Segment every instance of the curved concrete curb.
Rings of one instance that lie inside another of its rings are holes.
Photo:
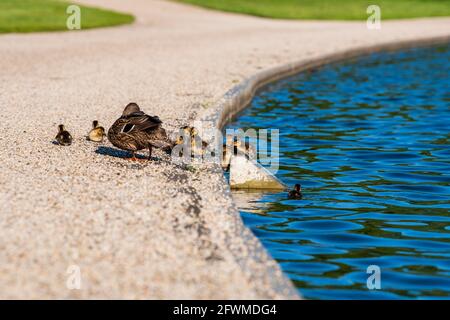
[[[383,51],[389,51],[441,44],[450,42],[450,37],[441,37],[408,41],[356,48],[344,51],[314,59],[302,60],[277,67],[260,72],[247,79],[227,92],[219,101],[213,109],[213,112],[202,116],[200,120],[207,123],[206,126],[212,126],[217,129],[220,130],[240,112],[248,106],[257,91],[267,84],[293,75],[314,68],[330,63],[346,60],[367,54]],[[294,299],[299,297],[296,290],[291,282],[285,277],[279,275],[280,267],[275,263],[266,270],[269,274],[271,281],[271,286],[274,290],[287,298]],[[267,259],[265,250],[259,241],[253,241],[255,237],[248,228],[244,227],[237,208],[230,208],[226,213],[241,221],[236,227],[241,228],[240,232],[245,241],[254,242],[249,248],[253,250],[249,253],[252,258],[257,261],[262,259],[263,261]],[[250,278],[254,277],[252,272],[253,268],[245,265],[245,261],[237,261]],[[231,196],[230,188],[225,178],[223,177],[224,190]],[[235,257],[240,257],[239,253],[235,251]],[[217,170],[221,171],[220,166],[217,164]],[[229,249],[233,252],[233,248]]]
[[[450,42],[450,36],[441,37],[408,41],[361,47],[340,52],[318,58],[308,59],[304,59],[260,72],[242,82],[228,91],[219,102],[215,108],[216,112],[213,115],[201,120],[211,121],[215,123],[215,127],[220,130],[229,122],[241,111],[246,108],[253,98],[257,90],[270,83],[296,74],[301,72],[319,67],[326,64],[347,60],[363,55],[383,51],[393,51],[403,49],[442,44]]]

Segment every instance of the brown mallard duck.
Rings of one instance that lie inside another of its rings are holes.
[[[301,185],[299,184],[295,184],[294,189],[290,191],[289,191],[288,195],[288,199],[298,199],[298,200],[302,199],[302,194]]]
[[[181,128],[182,132],[182,134],[180,134],[176,140],[175,144],[180,145],[184,143],[184,139],[185,137],[189,137],[191,146],[191,154],[194,155],[202,155],[204,154],[207,147],[208,147],[208,143],[202,140],[199,136],[198,130],[195,127],[185,126]]]
[[[90,131],[88,136],[88,140],[95,142],[103,142],[103,139],[105,135],[106,137],[105,130],[102,126],[99,126],[99,124],[97,120],[94,120],[92,124],[93,126],[92,130]]]
[[[61,123],[58,127],[58,133],[55,138],[55,139],[59,145],[66,146],[68,146],[72,144],[73,139],[70,133],[66,130],[64,125],[62,124]]]
[[[165,131],[162,127],[162,121],[156,116],[150,116],[141,111],[139,107],[136,103],[130,103],[125,108],[120,118],[116,120],[108,131],[108,139],[113,145],[123,150],[131,152],[132,156],[131,160],[136,161],[135,152],[144,149],[149,149],[149,154],[148,159],[151,160],[152,149],[153,147],[162,149],[167,152],[171,151],[173,144],[169,139]]]

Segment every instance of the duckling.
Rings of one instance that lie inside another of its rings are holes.
[[[92,124],[93,124],[93,129],[89,132],[88,139],[89,140],[95,142],[103,142],[103,139],[105,135],[106,137],[105,130],[102,126],[99,126],[99,124],[97,120],[94,120]]]
[[[176,140],[175,144],[179,145],[184,143],[184,137],[188,137],[190,138],[191,148],[191,152],[192,156],[195,155],[203,155],[205,151],[205,150],[208,146],[208,144],[199,137],[198,131],[195,127],[185,126],[180,129],[183,130],[183,134],[178,136]]]
[[[301,185],[299,184],[295,184],[294,189],[290,191],[289,191],[288,195],[288,199],[298,199],[298,200],[302,199],[302,194]]]
[[[71,135],[65,128],[63,124],[60,124],[58,127],[59,131],[55,138],[55,139],[59,145],[66,146],[68,146],[72,144],[72,140],[73,140]]]
[[[114,146],[132,153],[131,161],[137,160],[135,156],[136,152],[143,149],[148,149],[149,153],[148,160],[151,160],[152,150],[153,147],[162,149],[167,152],[170,152],[173,146],[173,142],[168,137],[165,130],[162,127],[162,121],[156,116],[150,116],[141,111],[139,107],[136,103],[129,103],[125,108],[120,118],[116,120],[108,131],[108,139]]]
[[[242,140],[237,138],[238,137],[234,137],[233,146],[234,144],[234,152],[236,155],[238,150],[239,151],[243,153],[248,157],[253,157],[256,153],[256,151],[253,145],[252,145],[247,141],[242,142]]]
[[[235,151],[230,152],[229,151],[226,144],[223,144],[222,149],[222,154],[221,165],[223,170],[225,171],[229,171],[230,168],[231,158],[233,152],[235,153]],[[235,147],[232,148],[235,149]]]
[[[201,137],[199,135],[198,131],[194,126],[191,130],[191,141],[193,153],[197,155],[204,155],[206,150],[208,147],[208,143],[201,139]]]
[[[243,142],[235,137],[234,137],[233,141],[229,147],[227,144],[229,140],[227,139],[227,143],[224,143],[222,147],[222,154],[221,165],[223,170],[228,171],[230,166],[231,161],[231,157],[239,153],[244,154],[246,158],[253,158],[256,152],[253,146],[247,141]]]
[[[189,126],[185,126],[180,129],[181,131],[182,129],[182,134],[180,134],[177,138],[175,143],[176,145],[180,145],[184,143],[184,137],[191,137],[191,133],[193,128]],[[191,143],[192,145],[192,140]]]

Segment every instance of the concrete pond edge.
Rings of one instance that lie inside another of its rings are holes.
[[[308,59],[303,59],[259,72],[235,86],[227,92],[225,94],[215,107],[215,114],[207,119],[201,119],[215,122],[215,127],[220,130],[236,116],[240,112],[246,108],[254,97],[257,91],[263,87],[278,80],[284,79],[299,73],[332,63],[348,60],[373,53],[394,51],[424,47],[448,43],[450,42],[450,36],[439,37],[413,40],[407,40],[393,43],[391,42],[354,48],[342,51],[316,58]]]
[[[221,130],[240,112],[247,108],[258,90],[271,83],[319,67],[332,63],[340,62],[366,55],[379,52],[388,52],[450,43],[450,36],[437,37],[385,43],[353,48],[311,59],[304,59],[261,71],[243,81],[231,89],[208,111],[200,116],[199,120],[207,126],[212,126],[216,129]],[[243,258],[239,248],[229,247],[238,264],[247,276],[254,281],[269,279],[269,285],[277,297],[283,299],[297,299],[301,297],[294,285],[282,271],[280,266],[269,254],[257,237],[245,226],[235,203],[232,207],[226,208],[224,213],[233,217],[235,222],[235,232],[226,235],[226,237],[240,236],[243,242],[247,244],[247,259]],[[266,277],[255,273],[256,271],[250,261],[270,261],[269,266],[265,268]],[[218,164],[216,170],[212,170],[210,174],[222,174],[223,189],[227,195],[231,197],[231,190]],[[255,289],[259,296],[269,298],[266,292],[261,291],[262,286],[257,285]]]

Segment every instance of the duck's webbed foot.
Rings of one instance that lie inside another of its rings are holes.
[[[131,158],[128,158],[128,160],[133,161],[137,161],[138,160],[135,155],[135,152],[132,152],[132,154]]]

